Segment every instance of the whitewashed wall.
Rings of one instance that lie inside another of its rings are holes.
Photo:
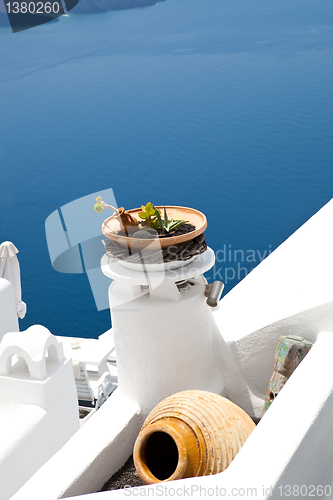
[[[16,313],[14,293],[12,285],[6,279],[0,278],[0,343],[4,334],[11,331],[17,331],[19,330],[17,313]]]

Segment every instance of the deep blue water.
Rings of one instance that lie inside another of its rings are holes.
[[[28,315],[19,325],[24,329],[35,323],[43,324],[56,334],[96,337],[110,326],[109,310],[97,311],[86,274],[60,274],[52,268],[45,237],[45,220],[54,211],[73,200],[112,187],[119,206],[133,208],[147,202],[191,206],[203,211],[208,217],[207,242],[221,257],[207,278],[224,278],[227,293],[245,273],[244,269],[238,275],[238,265],[249,270],[260,261],[258,250],[262,256],[279,245],[333,196],[332,158],[333,8],[332,0],[251,0],[171,0],[153,7],[96,15],[62,17],[58,22],[14,34],[7,28],[0,29],[0,240],[12,240],[20,251],[23,297],[28,306]],[[256,255],[255,262],[240,262],[243,256]],[[240,251],[230,260],[224,250]]]

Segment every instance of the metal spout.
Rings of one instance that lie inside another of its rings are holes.
[[[224,284],[223,283],[219,281],[215,281],[214,283],[206,285],[205,294],[207,298],[206,302],[208,306],[213,307],[217,307],[224,288]]]

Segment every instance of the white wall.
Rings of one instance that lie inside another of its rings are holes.
[[[238,366],[247,382],[249,399],[243,394],[230,391],[229,396],[247,412],[258,417],[261,415],[262,403],[274,365],[274,352],[279,335],[299,335],[313,342],[321,330],[333,331],[333,230],[333,199],[317,213],[282,244],[221,300],[219,308],[212,313],[222,336],[232,349]]]
[[[0,468],[1,500],[7,500],[55,453],[79,430],[79,420],[76,389],[71,360],[65,360],[62,348],[48,330],[38,324],[22,332],[9,332],[5,334],[0,345]]]
[[[220,307],[214,315],[223,336],[226,341],[234,342],[252,333],[272,324],[296,314],[333,301],[333,259],[333,200],[331,200],[273,252],[221,300]]]
[[[49,500],[81,494],[98,490],[125,462],[130,455],[136,438],[143,422],[139,414],[140,410],[132,401],[125,397],[117,389],[93,416],[81,428],[56,455],[55,454],[10,500]]]
[[[7,279],[0,278],[0,343],[4,334],[11,331],[19,331],[18,320],[15,305],[15,301],[13,288],[9,281],[5,280]]]

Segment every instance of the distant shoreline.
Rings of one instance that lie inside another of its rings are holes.
[[[166,0],[80,0],[78,4],[71,12],[78,14],[87,14],[100,13],[109,11],[114,10],[123,10],[143,7],[156,5],[156,4]]]
[[[77,14],[93,14],[102,13],[110,11],[121,10],[151,6],[155,5],[166,0],[80,0],[77,6],[73,8],[70,12]],[[7,14],[0,9],[0,26],[10,26]]]

